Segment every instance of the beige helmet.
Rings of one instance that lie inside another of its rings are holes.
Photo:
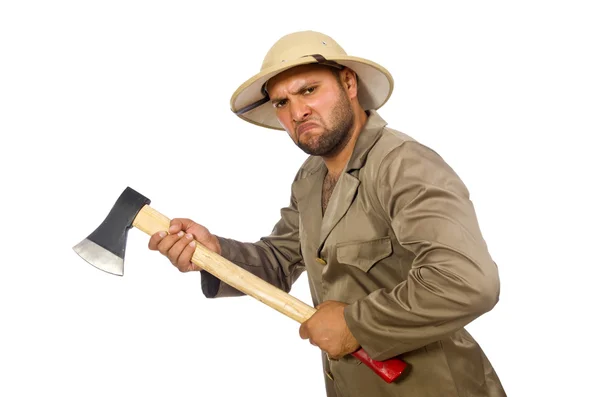
[[[265,88],[266,84],[270,78],[290,68],[304,64],[317,63],[340,67],[345,66],[357,73],[359,82],[358,91],[358,99],[363,108],[367,110],[380,108],[389,98],[393,89],[393,79],[390,73],[383,67],[371,61],[364,59],[347,55],[341,46],[330,37],[324,34],[312,31],[302,31],[289,34],[281,38],[273,45],[264,58],[260,72],[246,81],[236,90],[231,99],[230,104],[232,111],[241,118],[257,125],[274,129],[283,130],[270,103]]]

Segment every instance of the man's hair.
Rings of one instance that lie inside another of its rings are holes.
[[[337,81],[340,86],[342,86],[342,82],[340,72],[346,68],[340,69],[333,67],[328,68],[330,69]]]
[[[339,86],[343,88],[343,83],[341,77],[341,72],[347,69],[349,69],[345,66],[341,69],[333,67],[328,67],[335,77],[337,82],[338,82]],[[357,73],[353,71],[356,79],[357,84],[358,86],[358,75]]]

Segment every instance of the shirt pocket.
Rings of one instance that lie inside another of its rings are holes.
[[[353,266],[358,268],[365,272],[367,272],[379,261],[391,255],[393,251],[390,236],[364,241],[356,241],[340,243],[336,245],[336,256],[339,263]]]

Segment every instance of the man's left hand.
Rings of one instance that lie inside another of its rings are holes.
[[[303,339],[309,339],[310,343],[325,351],[331,359],[338,359],[357,350],[360,346],[358,342],[351,333],[346,323],[344,316],[344,309],[347,304],[336,301],[326,301],[316,307],[317,311],[306,321],[300,327],[300,337]]]

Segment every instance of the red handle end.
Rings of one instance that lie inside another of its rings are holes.
[[[371,359],[365,351],[362,348],[351,354],[365,364],[375,372],[388,383],[390,383],[399,377],[405,369],[407,365],[405,362],[397,358],[392,358],[382,362]]]

